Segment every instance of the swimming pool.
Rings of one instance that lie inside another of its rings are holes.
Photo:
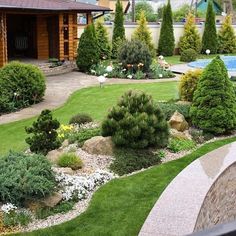
[[[224,62],[226,66],[228,71],[236,71],[236,56],[221,56],[221,58]],[[190,67],[199,68],[204,68],[213,60],[211,59],[202,59],[200,60],[199,60],[192,62],[188,64]]]

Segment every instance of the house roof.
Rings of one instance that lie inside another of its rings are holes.
[[[106,7],[103,7],[91,4],[84,3],[72,1],[73,0],[0,0],[0,10],[3,9],[16,9],[29,10],[33,10],[48,11],[46,10],[55,11],[110,11],[110,9]]]

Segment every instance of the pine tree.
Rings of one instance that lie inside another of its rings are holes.
[[[189,13],[187,17],[187,20],[184,29],[184,34],[180,39],[179,45],[180,51],[180,53],[188,49],[192,49],[196,51],[198,53],[200,53],[201,49],[201,40],[200,35],[196,27],[195,23],[195,19],[193,15],[194,14]]]
[[[151,54],[154,56],[155,56],[155,51],[154,46],[152,42],[151,32],[149,30],[147,26],[147,20],[146,22],[145,12],[143,11],[141,11],[140,16],[140,20],[138,22],[138,26],[135,31],[133,35],[133,39],[139,40],[145,43],[149,49]]]
[[[171,7],[170,0],[168,0],[168,4],[163,8],[163,18],[161,26],[160,37],[158,47],[158,51],[159,55],[168,56],[172,56],[174,52],[175,44],[174,32],[173,27],[173,22],[172,11]]]
[[[113,57],[117,57],[117,53],[120,46],[125,39],[125,34],[124,21],[124,17],[123,8],[121,3],[120,0],[117,0],[116,5],[115,16],[114,23],[114,27],[112,41],[112,55]]]
[[[215,15],[213,7],[212,1],[209,1],[207,10],[206,17],[205,27],[202,39],[202,53],[205,54],[207,49],[209,49],[212,54],[216,54],[217,52],[217,34],[215,20]]]
[[[207,66],[203,73],[198,82],[197,88],[194,94],[193,101],[190,111],[190,114],[192,119],[192,123],[197,127],[204,130],[204,131],[216,134],[220,134],[228,132],[232,130],[236,127],[236,104],[235,102],[236,98],[233,85],[228,76],[227,70],[225,66],[223,61],[218,56]]]
[[[218,52],[221,53],[232,53],[236,51],[236,36],[234,30],[234,29],[232,26],[232,19],[231,15],[227,15],[223,24],[222,25],[220,30],[218,34]]]
[[[78,52],[77,60],[76,62],[79,69],[80,70],[85,72],[89,71],[90,67],[94,64],[97,64],[99,61],[99,54],[96,36],[95,32],[95,28],[93,24],[91,24],[86,27],[79,41]]]
[[[97,21],[95,29],[96,31],[97,45],[98,43],[99,55],[100,59],[105,59],[110,57],[111,53],[111,49],[108,37],[108,34],[106,29],[103,25],[101,21]]]

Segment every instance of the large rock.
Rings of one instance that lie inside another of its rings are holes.
[[[54,150],[50,151],[47,155],[47,159],[54,164],[57,164],[59,158],[62,153],[63,153],[62,150]]]
[[[183,115],[177,111],[176,111],[170,119],[169,122],[169,126],[170,124],[171,129],[176,129],[178,131],[182,132],[188,129],[189,127],[189,126]]]
[[[190,134],[188,130],[187,130],[183,132],[181,132],[175,129],[170,129],[170,137],[175,138],[188,140],[192,140],[192,136]]]
[[[110,136],[109,137],[96,136],[90,139],[85,142],[82,148],[83,150],[90,154],[103,155],[109,155],[107,156],[113,155],[113,150],[114,146]]]

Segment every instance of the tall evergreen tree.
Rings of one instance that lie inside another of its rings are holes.
[[[232,19],[231,15],[227,15],[224,21],[218,34],[218,52],[221,53],[232,53],[236,51],[236,36],[234,30],[234,29],[232,26]]]
[[[124,21],[124,17],[123,8],[121,3],[120,0],[117,0],[116,5],[115,16],[114,23],[114,27],[112,41],[112,54],[115,58],[117,55],[117,53],[118,49],[122,43],[125,39],[125,34]]]
[[[97,64],[99,60],[99,53],[96,36],[95,33],[95,28],[93,24],[91,24],[86,27],[83,33],[80,38],[79,42],[78,51],[77,61],[76,62],[79,69],[80,70],[85,72],[89,71],[90,67],[94,64]]]
[[[180,39],[179,45],[180,51],[181,52],[182,52],[188,49],[192,49],[196,51],[198,53],[200,53],[201,47],[201,40],[200,35],[196,27],[195,23],[195,19],[193,14],[189,13],[187,17],[187,19],[186,23],[184,27],[184,34]]]
[[[209,49],[212,54],[216,54],[217,52],[217,34],[215,20],[215,15],[212,2],[211,0],[208,3],[207,13],[206,14],[206,18],[205,27],[202,39],[202,53],[205,54],[207,49]]]
[[[149,49],[151,54],[154,56],[155,56],[155,52],[153,43],[152,42],[151,32],[150,31],[147,26],[147,20],[146,22],[145,12],[143,11],[141,11],[140,16],[140,20],[138,22],[138,26],[134,32],[133,37],[133,39],[139,40],[145,43]]]
[[[172,56],[174,52],[175,44],[174,32],[173,27],[173,22],[172,11],[171,7],[170,0],[168,0],[168,1],[167,5],[163,8],[163,18],[161,26],[160,37],[158,47],[158,52],[160,55],[167,56]]]

